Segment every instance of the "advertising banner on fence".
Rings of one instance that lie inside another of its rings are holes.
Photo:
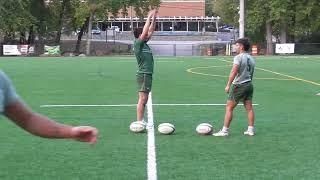
[[[276,48],[275,52],[279,54],[292,54],[294,53],[295,45],[296,44],[291,43],[288,43],[284,44],[276,44]]]
[[[16,45],[3,45],[3,55],[21,55],[21,54],[18,49],[18,46]]]
[[[24,45],[3,45],[3,55],[12,56],[28,55],[29,53],[29,48],[33,47],[34,49],[34,46]]]
[[[47,55],[60,55],[60,46],[59,45],[57,46],[49,46],[45,45],[44,50],[44,54]]]

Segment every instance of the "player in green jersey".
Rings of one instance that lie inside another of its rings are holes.
[[[139,99],[137,105],[137,121],[141,121],[141,122],[145,123],[143,118],[144,116],[145,106],[148,100],[149,93],[151,92],[152,84],[152,78],[154,65],[154,61],[152,52],[150,48],[147,43],[151,37],[155,29],[156,23],[155,24],[157,14],[157,10],[151,10],[148,14],[147,20],[143,28],[138,28],[134,29],[134,35],[135,39],[134,44],[134,53],[137,61],[138,67],[136,74],[137,81],[139,94]]]

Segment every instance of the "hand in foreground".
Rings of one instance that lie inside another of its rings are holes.
[[[96,128],[88,126],[75,126],[77,127],[72,127],[71,131],[71,135],[73,139],[79,141],[83,142],[87,142],[91,144],[95,144],[97,140],[98,130]]]

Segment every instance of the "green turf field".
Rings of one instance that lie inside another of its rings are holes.
[[[0,117],[0,180],[69,180],[86,179],[129,180],[147,180],[147,134],[134,134],[129,131],[129,125],[136,117],[135,106],[105,107],[41,107],[41,105],[115,105],[136,104],[137,96],[135,79],[136,63],[134,57],[47,58],[1,58],[0,60],[0,68],[8,74],[14,83],[18,92],[25,102],[36,111],[64,123],[75,125],[89,125],[97,127],[100,133],[98,143],[93,147],[83,143],[65,140],[47,140],[32,136],[20,129],[4,118]],[[181,180],[242,179],[246,180],[271,179],[291,179],[320,179],[320,143],[319,138],[320,130],[319,112],[320,96],[315,95],[320,92],[320,56],[276,56],[274,57],[257,57],[256,61],[254,103],[259,104],[254,107],[256,115],[256,137],[243,137],[243,132],[247,126],[246,114],[242,106],[236,107],[229,137],[225,138],[209,136],[200,136],[195,133],[195,127],[202,122],[208,122],[214,125],[216,131],[221,128],[225,110],[225,106],[153,106],[155,126],[163,122],[173,123],[176,127],[175,135],[168,136],[155,134],[157,169],[158,180]],[[155,71],[152,98],[154,104],[223,104],[227,101],[224,89],[231,67],[232,57],[155,57]]]

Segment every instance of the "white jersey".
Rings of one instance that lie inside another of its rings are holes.
[[[236,76],[233,82],[231,83],[236,84],[241,84],[252,81],[253,77],[254,70],[255,66],[255,62],[251,55],[250,55],[247,53],[242,53],[234,57],[234,60],[233,64],[239,65],[239,68]]]

